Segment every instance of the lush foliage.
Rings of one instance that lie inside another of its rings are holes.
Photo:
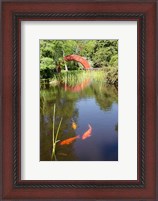
[[[78,63],[73,61],[65,62],[63,59],[64,56],[72,54],[76,54],[85,57],[93,68],[100,68],[113,67],[117,68],[118,66],[118,40],[40,40],[40,74],[42,79],[51,78],[54,73],[56,72],[59,65],[61,69],[70,70],[78,69],[82,69],[82,65]]]

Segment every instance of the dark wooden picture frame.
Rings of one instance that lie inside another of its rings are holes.
[[[156,190],[157,183],[156,174],[156,141],[158,137],[156,133],[156,5],[156,1],[147,1],[126,1],[110,2],[106,1],[90,2],[60,2],[56,1],[52,2],[36,2],[32,1],[24,2],[2,2],[2,93],[2,199],[6,200],[39,199],[103,199],[107,200],[114,199],[119,199],[153,200],[157,200],[158,196]],[[128,21],[135,20],[138,24],[138,88],[138,133],[138,179],[135,181],[81,181],[22,181],[20,177],[21,169],[21,110],[20,103],[21,95],[21,51],[20,28],[20,22],[24,20],[32,21],[34,20],[43,21],[56,20],[90,20],[94,21],[101,20],[115,20]]]

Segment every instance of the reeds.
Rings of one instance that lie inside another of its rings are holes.
[[[52,82],[52,86],[55,83],[62,83],[64,84],[65,83],[72,87],[81,83],[86,79],[89,77],[90,78],[93,80],[98,81],[102,80],[106,80],[106,75],[105,71],[101,70],[93,71],[78,70],[75,70],[71,71],[63,71],[59,74],[55,74],[52,79],[51,84]],[[56,79],[56,82],[55,81]]]
[[[49,84],[52,86],[60,85],[60,83],[65,83],[72,87],[78,84],[79,84],[88,77],[95,81],[103,81],[108,84],[113,85],[118,83],[118,68],[112,67],[106,67],[104,68],[95,70],[77,70],[61,71],[61,72],[57,74],[58,73],[53,74],[53,77],[49,80]],[[44,86],[43,88],[45,88],[46,84],[46,82],[45,80],[41,82],[41,87]]]
[[[53,122],[52,137],[52,149],[51,160],[55,159],[56,161],[56,154],[55,156],[56,152],[56,145],[59,140],[58,139],[59,132],[63,118],[61,118],[57,129],[56,134],[55,133],[55,120],[56,110],[56,106],[54,103],[53,118]]]

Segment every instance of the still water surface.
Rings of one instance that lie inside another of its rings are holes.
[[[64,161],[118,161],[118,93],[117,89],[113,86],[108,86],[103,82],[96,81],[88,79],[81,84],[75,87],[71,87],[67,85],[60,85],[48,87],[44,89],[41,89],[40,100],[40,161],[51,161],[52,141],[53,107],[56,103],[56,109],[55,126],[56,130],[59,123],[61,116],[63,119],[59,133],[58,139],[60,140],[56,146],[56,158],[53,160]],[[81,136],[69,144],[61,145],[60,143],[64,140],[71,138],[77,136]],[[90,136],[83,140],[82,137],[84,133],[88,130],[89,123],[92,128],[92,131]],[[72,125],[73,122],[75,122],[76,128],[74,129]]]

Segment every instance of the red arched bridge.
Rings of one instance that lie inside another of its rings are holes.
[[[87,69],[91,68],[91,67],[87,60],[82,57],[81,56],[72,54],[73,55],[68,55],[64,57],[64,60],[67,61],[76,61],[82,64],[85,69]]]

